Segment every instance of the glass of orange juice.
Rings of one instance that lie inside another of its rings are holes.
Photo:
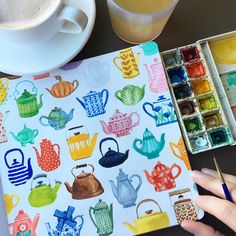
[[[130,43],[138,44],[146,42],[154,39],[160,35],[165,25],[172,13],[175,7],[179,0],[107,0],[110,15],[113,29],[116,34],[122,39]]]

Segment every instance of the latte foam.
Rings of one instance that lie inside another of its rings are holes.
[[[40,23],[48,17],[54,11],[58,4],[59,0],[0,0],[0,26],[11,28],[25,28],[30,27],[36,25]]]

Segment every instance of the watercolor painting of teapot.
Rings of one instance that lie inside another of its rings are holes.
[[[71,109],[71,110],[68,114],[60,108],[55,107],[55,108],[51,110],[50,114],[47,116],[41,116],[39,120],[42,125],[45,126],[50,126],[56,130],[59,130],[65,128],[66,124],[73,119],[73,115],[74,109]],[[46,120],[46,122],[43,122],[43,120]]]
[[[137,217],[134,221],[133,225],[127,222],[124,222],[124,226],[126,227],[135,235],[143,234],[148,232],[153,231],[164,228],[170,226],[170,221],[167,213],[162,211],[161,207],[160,206],[155,200],[151,199],[144,199],[137,205],[136,210]],[[150,203],[150,202],[155,204],[158,208],[158,211],[153,212],[153,210],[151,209],[146,210],[144,215],[139,215],[139,207],[145,203]]]
[[[116,98],[120,100],[123,104],[128,105],[135,105],[139,103],[143,98],[145,94],[145,85],[144,85],[141,87],[140,87],[133,85],[126,85],[122,90],[118,90],[115,94]]]
[[[57,218],[57,222],[58,222],[55,228],[56,229],[52,229],[50,224],[48,221],[46,224],[45,222],[48,233],[49,236],[80,236],[80,233],[82,228],[84,224],[84,219],[82,215],[78,215],[74,217],[73,216],[75,209],[74,207],[70,206],[69,205],[66,211],[61,211],[57,209],[55,211],[53,215],[53,216]]]
[[[61,185],[61,182],[57,181],[54,187],[51,187],[51,183],[49,179],[46,174],[39,174],[35,176],[34,176],[32,181],[31,184],[31,191],[28,198],[28,201],[32,207],[41,207],[46,206],[51,204],[55,201],[57,197],[57,193]],[[47,182],[44,180],[47,179]]]
[[[104,190],[100,182],[94,175],[94,171],[95,169],[93,165],[89,164],[82,164],[76,166],[72,168],[71,172],[74,177],[74,181],[72,186],[67,182],[65,182],[65,185],[68,192],[72,195],[72,199],[79,200],[83,199],[92,198],[102,194]],[[86,171],[82,171],[79,175],[75,175],[74,171],[79,169],[81,168],[85,168],[87,167],[91,167],[92,169],[93,170],[89,173],[84,172]]]
[[[169,145],[171,149],[174,156],[180,159],[184,162],[185,165],[188,170],[191,170],[191,168],[187,153],[185,146],[184,141],[181,135],[180,137],[177,144],[173,142],[169,142]]]
[[[12,132],[9,133],[13,136],[14,139],[20,143],[21,143],[21,146],[25,147],[27,143],[28,144],[34,144],[34,140],[38,134],[39,133],[38,129],[31,129],[26,126],[26,124],[24,124],[24,128],[16,135]]]
[[[113,194],[116,198],[119,203],[125,208],[131,207],[136,205],[135,204],[137,199],[137,194],[142,184],[142,180],[140,176],[136,174],[131,176],[132,177],[128,178],[128,175],[124,173],[122,169],[119,169],[119,174],[117,177],[117,182],[116,186],[115,183],[111,180],[109,180],[111,185]],[[138,178],[139,183],[138,184],[136,188],[134,187],[132,183],[134,177]]]
[[[32,117],[38,114],[39,113],[39,109],[41,108],[43,104],[42,99],[43,94],[40,95],[40,100],[38,104],[37,97],[37,93],[38,89],[35,86],[31,81],[26,80],[18,83],[15,88],[14,95],[15,100],[16,100],[19,113],[19,115],[21,118],[25,118]],[[20,96],[20,92],[18,89],[19,86],[25,87],[26,83],[28,83],[32,86],[31,93],[26,89],[25,88],[23,92]]]
[[[138,66],[139,66],[140,53],[137,53],[135,57],[132,48],[126,48],[128,49],[121,50],[120,53],[119,57],[115,57],[113,60],[113,62],[117,69],[118,69],[121,71],[124,78],[129,79],[136,77],[140,74]],[[119,60],[119,64],[118,62]]]
[[[53,85],[51,89],[46,88],[46,89],[53,97],[58,98],[63,98],[68,96],[74,92],[78,87],[79,86],[79,82],[76,80],[75,80],[72,82],[67,81],[63,80],[61,76],[57,75],[59,76],[55,76],[56,80],[58,80],[58,82],[57,83]]]
[[[45,138],[40,142],[40,146],[41,152],[35,147],[33,147],[33,148],[35,152],[38,164],[40,168],[44,171],[48,172],[52,171],[56,169],[61,165],[60,158],[60,146],[57,144],[52,144],[52,142],[48,139]]]
[[[32,177],[33,173],[32,167],[31,164],[31,158],[29,158],[26,166],[24,161],[25,159],[24,154],[21,149],[15,148],[14,148],[7,151],[4,156],[5,163],[8,169],[8,176],[9,180],[13,185],[18,186],[24,184]]]
[[[90,217],[93,223],[97,230],[97,232],[99,236],[107,236],[112,234],[113,232],[114,225],[113,224],[114,220],[113,219],[113,204],[110,204],[110,208],[107,204],[107,203],[102,201],[102,199],[99,199],[98,203],[93,207],[90,207],[89,212]],[[94,214],[95,220],[93,217]]]
[[[145,156],[149,159],[151,159],[159,157],[160,153],[163,149],[165,145],[165,133],[162,133],[159,141],[158,142],[154,135],[150,132],[148,128],[147,127],[143,134],[143,139],[137,139],[137,138],[134,140],[133,145],[134,150],[141,154],[141,155]]]
[[[156,192],[159,192],[171,189],[176,187],[175,179],[180,175],[182,171],[180,166],[176,164],[173,164],[170,168],[159,161],[158,161],[153,170],[151,174],[146,170],[144,170],[144,172],[149,183],[154,186]],[[177,173],[174,175],[173,173],[174,169],[177,169]]]
[[[23,211],[25,210],[20,210],[17,216],[16,217],[14,222],[9,224],[9,226],[11,229],[10,236],[37,236],[36,231],[37,226],[40,218],[40,216],[38,213],[34,216],[33,220],[30,219],[28,215]]]
[[[102,156],[99,161],[99,164],[104,167],[107,168],[109,168],[120,165],[125,162],[128,158],[129,152],[129,150],[128,150],[124,153],[119,152],[119,147],[118,143],[114,138],[110,137],[109,137],[101,140],[99,145],[100,151],[100,152]],[[104,155],[102,150],[102,146],[105,142],[109,142],[107,141],[113,141],[116,145],[117,149],[116,151],[111,149],[111,147],[109,147],[107,152]]]
[[[160,126],[172,123],[177,122],[177,118],[176,115],[172,102],[170,98],[167,98],[163,95],[162,95],[158,97],[157,101],[153,102],[154,103],[146,102],[143,105],[143,109],[145,113],[155,120],[156,125],[157,127]],[[150,109],[147,108],[149,107]]]
[[[137,112],[133,112],[128,115],[125,113],[119,112],[118,108],[112,117],[111,116],[108,124],[101,120],[100,122],[102,126],[103,130],[106,134],[115,134],[117,138],[118,137],[129,135],[131,130],[140,123],[140,117],[138,113]],[[137,119],[134,123],[132,119],[133,115],[137,117]]]
[[[5,100],[6,102],[8,87],[9,86],[8,79],[6,78],[1,78],[0,81],[0,105],[4,104]]]
[[[103,89],[101,92],[91,91],[86,95],[82,98],[84,99],[82,100],[77,97],[76,98],[77,100],[85,110],[88,117],[92,117],[104,114],[106,112],[105,108],[108,101],[109,93],[110,92],[106,89]]]
[[[0,112],[0,144],[3,143],[9,142],[8,141],[7,134],[6,130],[5,125],[6,118],[9,113],[9,111],[7,111],[4,113]]]
[[[8,216],[9,216],[13,209],[19,204],[20,200],[19,196],[16,194],[8,195],[10,194],[4,194],[4,200],[6,208],[6,212]]]

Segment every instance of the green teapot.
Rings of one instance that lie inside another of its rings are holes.
[[[26,81],[22,81],[17,84],[14,93],[14,97],[17,103],[17,105],[20,117],[24,118],[31,117],[32,117],[38,114],[39,113],[39,109],[43,106],[42,99],[43,94],[40,95],[40,100],[38,104],[37,99],[37,93],[38,89],[35,86],[31,81],[25,80]],[[31,93],[25,88],[25,84],[29,82],[32,86],[32,93]],[[20,96],[20,92],[18,89],[20,85],[23,87],[22,84],[24,84],[24,90],[22,94]]]
[[[41,207],[46,206],[53,203],[56,200],[57,196],[57,192],[59,189],[61,184],[62,183],[58,181],[57,180],[55,185],[52,189],[50,181],[46,174],[39,174],[35,176],[34,177],[31,183],[31,191],[29,196],[28,199],[29,202],[32,207]],[[46,183],[42,180],[44,178],[48,180],[48,184]],[[36,180],[37,182],[37,186],[36,184],[34,188],[33,185],[33,184]],[[42,179],[39,181],[37,180]]]
[[[10,133],[16,141],[20,142],[22,146],[26,146],[26,144],[31,143],[29,144],[34,144],[34,140],[36,136],[37,136],[39,132],[38,129],[35,129],[33,130],[29,128],[24,124],[24,128],[16,135],[12,132],[10,132]]]
[[[143,98],[145,94],[145,85],[144,85],[141,87],[140,87],[133,85],[126,85],[122,90],[118,90],[115,94],[115,95],[120,101],[126,105],[135,105],[139,103]]]

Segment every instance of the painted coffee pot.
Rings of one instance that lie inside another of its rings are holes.
[[[173,164],[170,168],[159,161],[158,161],[153,170],[151,174],[146,170],[144,170],[144,172],[149,183],[154,186],[156,192],[159,192],[171,189],[176,187],[175,179],[181,174],[181,168],[179,165],[175,164]],[[176,174],[173,174],[174,169],[178,170]]]
[[[75,199],[79,200],[84,199],[95,197],[102,194],[104,190],[101,184],[97,178],[93,175],[94,171],[94,166],[90,164],[80,164],[82,165],[78,165],[73,168],[72,168],[71,172],[74,177],[74,181],[72,186],[67,182],[65,182],[65,185],[68,192],[72,194],[72,198]],[[85,168],[88,166],[92,168],[92,172],[91,173],[87,173],[83,171],[79,175],[75,175],[74,171],[79,169],[81,168]]]
[[[51,89],[46,88],[47,91],[54,97],[59,98],[63,98],[70,95],[71,94],[78,88],[79,84],[80,83],[76,80],[75,80],[72,82],[63,80],[61,76],[55,76],[56,80],[58,80],[58,82],[57,83],[53,85]]]
[[[26,124],[24,124],[24,128],[16,135],[12,132],[10,132],[10,133],[16,141],[20,142],[22,146],[26,146],[26,144],[31,143],[29,144],[34,144],[34,140],[36,136],[37,136],[39,132],[38,129],[31,129],[26,126]]]
[[[43,94],[40,95],[40,100],[38,104],[37,99],[37,92],[38,90],[31,81],[26,81],[26,80],[18,83],[15,89],[14,93],[14,97],[17,103],[19,114],[22,118],[32,117],[38,114],[39,113],[39,109],[41,108],[43,104],[42,99]],[[20,85],[24,85],[27,83],[31,84],[32,88],[32,93],[31,93],[26,89],[25,88],[23,92],[20,96],[20,90],[19,92],[18,88]]]
[[[40,142],[40,144],[41,154],[40,151],[35,147],[33,147],[34,151],[35,151],[39,167],[44,171],[48,172],[57,169],[60,165],[61,164],[60,159],[60,146],[57,144],[51,144],[53,143],[49,140],[45,138]]]
[[[108,99],[109,95],[109,93],[107,89],[103,89],[101,92],[91,91],[85,96],[83,97],[83,101],[81,100],[82,99],[76,98],[77,100],[82,106],[85,110],[88,117],[92,117],[100,115],[105,113],[106,112],[105,109]]]
[[[124,173],[122,169],[119,169],[119,174],[117,178],[117,184],[116,186],[112,180],[110,180],[112,191],[118,202],[125,208],[135,206],[135,203],[137,199],[137,194],[142,184],[142,180],[140,176],[138,175],[133,175],[129,178],[128,179],[128,175]],[[138,178],[139,182],[136,188],[132,185],[132,180],[134,177]]]
[[[0,81],[0,105],[4,103],[6,101],[8,88],[8,79],[6,78],[1,78]]]
[[[32,167],[31,164],[31,158],[28,159],[27,164],[26,166],[24,162],[25,159],[24,154],[21,149],[15,148],[7,151],[4,156],[5,163],[8,169],[8,176],[9,180],[13,185],[18,186],[24,184],[32,177],[33,173]]]
[[[74,109],[71,109],[71,110],[68,114],[60,108],[55,107],[55,108],[51,110],[50,114],[47,116],[41,116],[39,120],[42,125],[45,126],[50,126],[56,130],[59,130],[65,128],[66,124],[70,121],[72,120],[73,116]],[[45,120],[46,120],[46,122],[42,121]]]
[[[100,160],[99,159],[99,164],[104,167],[107,168],[108,168],[112,167],[117,166],[123,163],[127,160],[129,154],[129,150],[128,150],[124,153],[119,152],[119,146],[117,142],[114,138],[109,137],[101,140],[100,143],[99,148],[100,146],[100,152],[102,156]],[[109,147],[107,152],[104,155],[102,150],[102,146],[106,141],[111,141],[115,143],[116,144],[117,150],[113,150]]]
[[[165,145],[165,134],[163,133],[161,134],[160,141],[157,141],[157,140],[154,135],[150,132],[148,128],[147,127],[145,131],[143,134],[143,138],[142,140],[136,138],[133,143],[133,146],[134,150],[135,150],[142,155],[146,156],[149,159],[151,159],[159,157],[160,152],[162,151]]]
[[[10,236],[36,236],[36,229],[39,221],[40,215],[38,214],[35,215],[33,220],[31,220],[27,214],[22,210],[21,209],[16,217],[14,222],[9,224],[9,226],[12,230],[11,231]]]
[[[97,230],[98,235],[101,236],[107,236],[112,234],[113,232],[114,225],[113,224],[113,206],[111,203],[109,208],[105,201],[104,203],[100,198],[98,202],[95,206],[96,207],[90,207],[89,212],[90,217],[93,223]],[[94,214],[95,220],[93,217]]]
[[[6,118],[9,113],[9,111],[7,111],[4,113],[0,112],[0,144],[3,143],[4,143],[8,141],[7,134],[6,130],[5,125]]]
[[[121,112],[117,109],[113,116],[110,119],[108,124],[101,120],[100,122],[102,126],[103,130],[106,134],[115,134],[117,138],[118,137],[129,135],[131,130],[136,126],[139,125],[140,119],[140,117],[138,113],[137,112],[133,112],[128,115],[126,114],[128,113],[123,113]],[[132,117],[135,116],[136,116],[137,120],[134,122],[133,123]]]
[[[31,206],[34,207],[42,207],[54,203],[57,197],[57,193],[61,185],[61,182],[57,181],[54,187],[51,187],[51,183],[49,179],[46,174],[39,174],[35,176],[34,176],[32,181],[31,184],[31,191],[29,195],[28,200]],[[44,180],[46,179],[47,181]]]

